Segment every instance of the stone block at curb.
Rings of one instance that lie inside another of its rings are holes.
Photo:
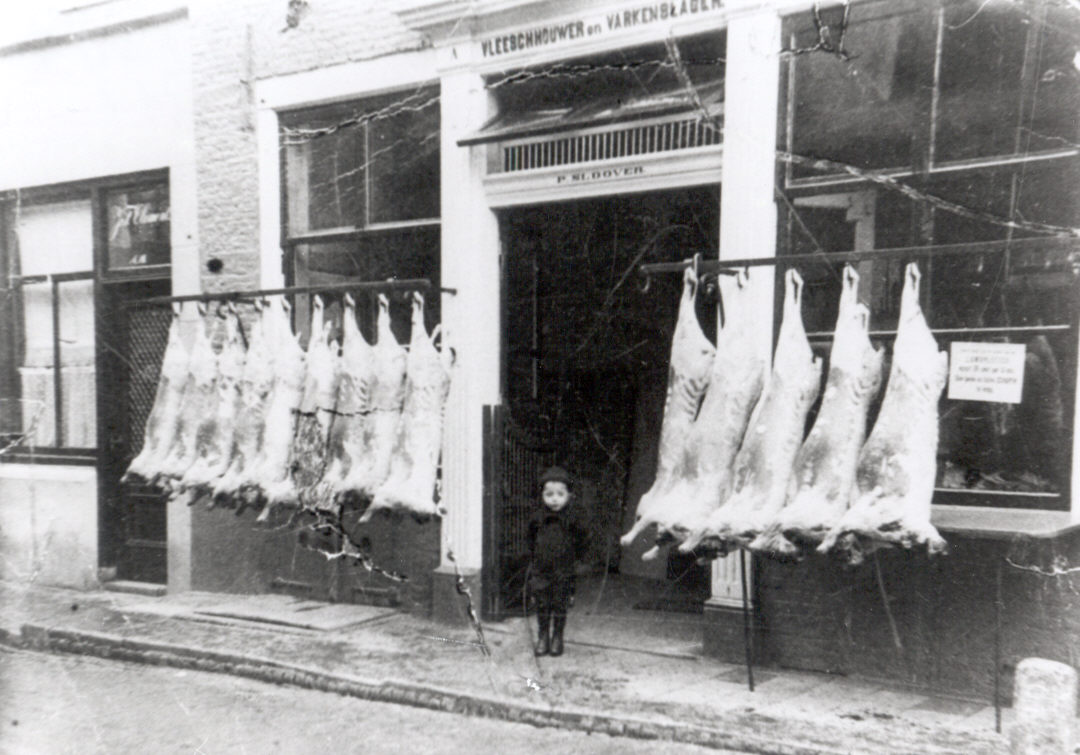
[[[1011,754],[1016,755],[1072,755],[1078,689],[1077,671],[1069,665],[1039,658],[1027,658],[1018,663],[1015,684],[1015,721],[1009,733]]]

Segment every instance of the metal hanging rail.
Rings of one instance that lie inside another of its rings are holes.
[[[661,273],[680,273],[689,266],[697,264],[699,274],[733,274],[737,269],[760,266],[778,266],[787,267],[805,264],[831,264],[915,257],[939,257],[987,254],[1038,252],[1080,252],[1080,240],[1067,237],[1052,237],[978,242],[930,246],[897,247],[862,251],[826,252],[724,260],[712,259],[686,259],[676,262],[652,263],[639,266],[639,273],[646,276]]]
[[[159,296],[125,302],[124,306],[134,308],[186,302],[219,302],[252,300],[270,296],[283,295],[299,295],[358,291],[367,290],[429,291],[435,288],[429,279],[390,279],[382,281],[361,281],[344,283],[281,288],[216,292],[171,296]],[[457,288],[439,287],[438,291],[451,294],[457,294]]]

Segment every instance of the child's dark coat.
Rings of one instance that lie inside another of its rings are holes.
[[[553,511],[541,504],[530,520],[528,526],[528,541],[530,549],[530,564],[529,589],[536,599],[542,611],[545,607],[557,615],[564,615],[574,574],[575,561],[584,556],[588,542],[588,528],[575,503],[571,501],[560,512]]]

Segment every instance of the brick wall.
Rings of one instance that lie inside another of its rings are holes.
[[[1015,665],[1025,657],[1040,657],[1080,666],[1080,573],[1048,575],[1064,564],[1080,564],[1080,536],[1054,543],[1035,541],[1003,542],[950,538],[950,554],[931,560],[913,553],[886,551],[879,554],[882,577],[900,646],[895,643],[872,561],[853,569],[824,557],[811,557],[800,563],[783,563],[770,559],[755,559],[755,578],[758,660],[767,665],[838,673],[899,682],[918,688],[990,701],[993,688],[998,567],[1001,563],[1001,659],[1003,699],[1010,699]],[[741,656],[742,634],[717,615],[714,629],[706,628],[706,646],[714,655]]]
[[[365,59],[421,47],[424,40],[401,25],[387,4],[366,0],[318,0],[310,3],[294,28],[287,25],[288,0],[231,0],[225,4],[202,0],[191,7],[192,63],[198,184],[200,259],[204,289],[211,291],[255,286],[258,280],[258,178],[255,132],[254,82],[259,79]],[[220,274],[208,273],[205,264],[213,256],[225,264]]]

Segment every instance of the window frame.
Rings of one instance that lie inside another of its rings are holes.
[[[361,93],[356,96],[330,102],[310,103],[277,110],[277,141],[279,148],[280,198],[281,225],[280,230],[281,244],[286,253],[285,268],[287,278],[291,273],[293,252],[298,245],[353,240],[375,234],[418,228],[437,227],[441,225],[441,216],[393,221],[371,221],[372,172],[366,164],[363,173],[363,208],[364,224],[312,230],[296,233],[290,233],[290,184],[287,148],[284,142],[289,128],[296,128],[296,122],[305,119],[317,120],[319,115],[349,107],[362,108],[368,103],[378,103],[401,95],[441,96],[439,82],[435,80],[373,93]],[[371,135],[367,122],[356,126],[362,128],[365,163],[369,162]],[[427,107],[440,107],[438,102]],[[441,112],[438,129],[441,133]]]
[[[10,299],[13,327],[0,348],[0,366],[9,385],[8,398],[22,399],[21,386],[16,374],[23,349],[21,326],[23,319],[22,297],[13,295],[26,283],[51,282],[51,304],[53,327],[53,389],[55,440],[52,446],[29,448],[17,442],[0,455],[0,463],[46,464],[85,466],[95,466],[106,441],[105,430],[100,421],[96,423],[97,444],[92,447],[63,446],[62,376],[63,366],[58,356],[60,349],[58,287],[68,281],[93,280],[93,302],[95,341],[95,411],[100,419],[101,401],[107,386],[103,385],[100,367],[102,362],[103,287],[106,283],[168,277],[172,263],[109,269],[107,193],[120,189],[164,185],[169,193],[170,209],[172,204],[169,169],[163,168],[54,184],[0,191],[0,295]],[[90,200],[92,220],[92,269],[78,272],[28,276],[13,275],[18,251],[14,219],[16,207],[57,203],[74,200]],[[0,448],[26,432],[22,428],[18,433],[0,434]]]

